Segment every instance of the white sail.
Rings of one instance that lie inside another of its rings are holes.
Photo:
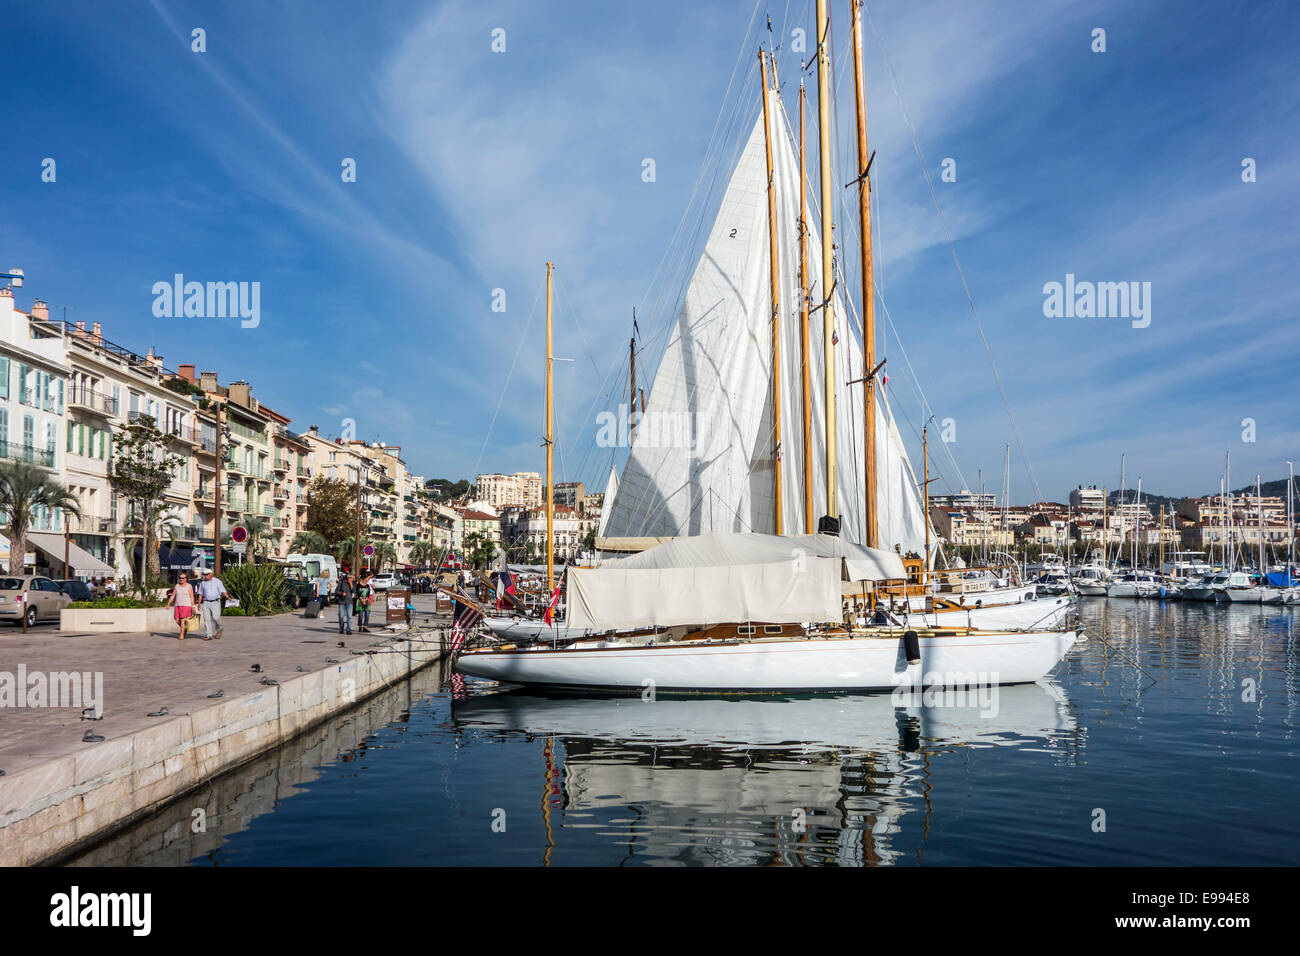
[[[676,328],[666,348],[602,534],[612,538],[666,537],[728,531],[772,532],[775,528],[772,425],[771,299],[765,142],[760,114],[732,176],[683,301]],[[781,369],[781,444],[783,531],[796,534],[805,531],[802,426],[803,418],[798,237],[799,167],[780,98],[772,95],[773,167],[777,206]],[[846,384],[862,377],[861,341],[851,328],[841,288],[834,291],[837,416],[837,475],[843,536],[863,542],[863,395],[861,383]],[[904,447],[883,398],[877,405],[878,539],[881,548],[920,552],[925,542],[924,517]],[[826,513],[822,311],[810,316],[813,520]],[[819,228],[810,211],[807,244],[812,308],[821,303]]]
[[[619,485],[616,468],[611,467],[602,502],[601,514],[598,525],[597,536],[604,536]]]

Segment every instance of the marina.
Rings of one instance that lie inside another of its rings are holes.
[[[785,865],[844,866],[1041,865],[1250,866],[1291,864],[1300,850],[1291,820],[1300,699],[1297,675],[1300,614],[1284,608],[1103,600],[1082,606],[1084,628],[1099,637],[1076,648],[1047,682],[970,694],[809,696],[725,699],[553,696],[468,681],[463,695],[452,689],[450,671],[438,663],[374,699],[372,710],[335,718],[320,731],[217,782],[203,804],[217,824],[201,839],[188,832],[190,803],[182,802],[71,862],[75,864],[190,865]],[[1096,808],[1106,811],[1106,831],[1093,829]],[[355,840],[354,821],[366,819],[366,839]],[[504,831],[493,830],[495,812],[504,810]]]

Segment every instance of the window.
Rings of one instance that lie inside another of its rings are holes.
[[[73,449],[73,441],[74,431],[76,427],[75,423],[69,421],[67,424],[67,452],[71,453]]]
[[[20,363],[18,369],[18,378],[19,400],[21,404],[32,406],[33,402],[31,395],[31,371],[25,363]]]
[[[86,452],[86,427],[83,425],[78,425],[78,454],[84,456]]]
[[[33,416],[29,414],[25,414],[23,418],[23,460],[30,462],[32,461],[34,442],[34,420]]]
[[[43,463],[51,468],[55,466],[56,458],[57,436],[57,424],[53,421],[47,421],[45,431],[46,460]]]
[[[0,458],[8,457],[8,410],[5,408],[0,408]]]
[[[0,398],[9,398],[9,358],[6,356],[0,356]]]

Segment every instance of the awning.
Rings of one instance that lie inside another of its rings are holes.
[[[202,551],[196,554],[195,550],[188,547],[178,547],[172,548],[161,544],[158,549],[159,559],[159,567],[161,571],[183,571],[202,568],[207,564],[206,551]],[[142,552],[142,544],[137,541],[134,546],[132,554],[134,566],[138,566]]]
[[[91,576],[112,576],[117,574],[115,569],[92,555],[72,541],[67,541],[68,562],[75,574]],[[26,536],[27,542],[46,555],[53,562],[62,567],[65,553],[65,538],[59,534],[29,531]]]

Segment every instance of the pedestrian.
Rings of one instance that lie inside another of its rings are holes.
[[[198,587],[202,615],[205,631],[205,640],[221,639],[223,632],[221,614],[223,598],[228,597],[228,593],[220,579],[216,578],[212,569],[204,569],[204,578]]]
[[[109,577],[104,584],[104,589],[107,596],[111,598],[116,595],[116,586],[114,578]]]
[[[315,595],[320,601],[322,609],[329,605],[331,586],[330,581],[330,569],[324,568],[314,583],[315,589]]]
[[[194,613],[196,601],[193,586],[188,582],[186,573],[182,572],[179,576],[177,585],[171,590],[167,606],[173,607],[173,614],[180,628],[179,640],[184,641],[190,620]]]
[[[355,586],[351,575],[341,573],[334,596],[338,606],[339,626],[340,633],[352,634],[352,617]]]
[[[370,612],[374,594],[374,590],[371,583],[373,576],[372,572],[365,571],[357,588],[356,603],[358,630],[364,633],[368,633],[368,625],[370,621]]]

